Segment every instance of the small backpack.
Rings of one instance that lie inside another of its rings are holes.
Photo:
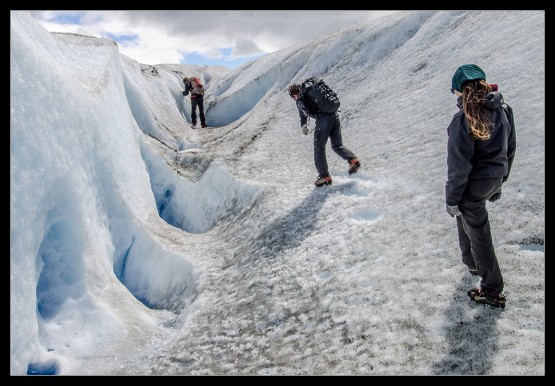
[[[192,87],[193,87],[192,93],[203,95],[204,93],[204,87],[201,81],[198,77],[191,77],[190,79]]]
[[[316,77],[312,77],[305,80],[301,85],[301,96],[304,96],[303,100],[311,112],[315,113],[319,112],[327,114],[331,114],[337,112],[340,106],[340,102],[337,95],[323,80]]]

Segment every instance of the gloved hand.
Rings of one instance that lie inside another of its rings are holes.
[[[183,91],[183,95],[186,96],[187,96],[189,92],[187,91]]]
[[[303,124],[305,125],[302,125],[302,132],[304,135],[308,135],[309,131],[307,124]]]
[[[500,187],[500,189],[490,197],[488,201],[493,202],[497,201],[501,196],[502,192]]]
[[[446,205],[447,213],[453,217],[461,215],[461,213],[458,207],[458,205]]]

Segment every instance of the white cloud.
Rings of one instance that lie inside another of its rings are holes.
[[[194,52],[212,59],[216,50],[231,49],[230,59],[274,52],[287,47],[307,42],[319,36],[343,29],[396,11],[231,11],[226,11],[82,11],[78,12],[56,11],[44,11],[31,13],[48,31],[71,32],[93,36],[136,36],[136,43],[119,44],[122,53],[143,64],[180,63],[182,55]],[[72,16],[81,15],[80,24],[62,24],[49,21],[66,15]]]

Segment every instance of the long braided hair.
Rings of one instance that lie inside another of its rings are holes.
[[[491,86],[480,78],[479,80],[467,82],[462,86],[463,96],[463,111],[468,122],[471,135],[475,138],[484,141],[490,139],[490,129],[493,125],[488,118],[488,110],[483,107],[486,95],[492,91]]]

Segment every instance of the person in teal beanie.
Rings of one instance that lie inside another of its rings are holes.
[[[466,64],[458,67],[452,78],[451,92],[457,96],[457,106],[459,110],[453,117],[447,129],[447,179],[445,189],[447,211],[452,217],[456,217],[459,243],[462,254],[462,260],[471,274],[481,276],[480,287],[469,290],[467,294],[474,302],[486,304],[494,308],[504,308],[506,300],[504,293],[504,282],[493,245],[486,202],[493,202],[501,198],[501,187],[509,177],[516,149],[516,135],[512,108],[506,103],[496,84],[488,84],[483,70],[475,64]]]

